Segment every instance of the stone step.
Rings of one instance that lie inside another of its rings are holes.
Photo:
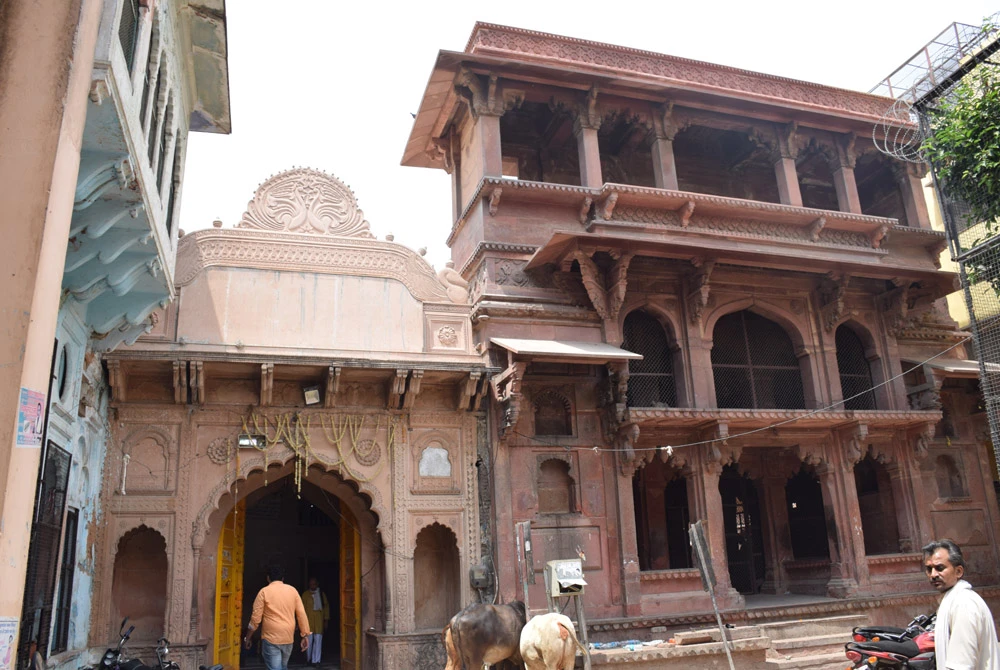
[[[807,656],[793,657],[789,659],[769,659],[766,663],[767,667],[773,670],[844,670],[852,664],[846,657],[843,651],[836,653],[830,653]]]
[[[833,633],[835,634],[819,635],[796,638],[786,638],[772,641],[769,651],[769,658],[781,659],[837,653],[843,653],[845,644],[851,641],[850,635],[845,633]]]
[[[849,640],[851,631],[854,627],[868,625],[868,615],[858,614],[860,615],[847,615],[810,619],[802,619],[758,624],[764,633],[774,640],[838,634],[844,635],[845,642]]]

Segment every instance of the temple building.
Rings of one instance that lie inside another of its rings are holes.
[[[239,643],[268,564],[281,563],[296,588],[316,577],[332,609],[322,660],[343,670],[444,667],[441,631],[451,615],[470,602],[524,599],[535,614],[546,609],[544,569],[551,559],[582,559],[589,639],[646,638],[715,622],[688,540],[689,523],[702,521],[724,620],[772,627],[736,650],[743,667],[843,667],[843,629],[860,620],[897,625],[935,605],[920,564],[920,546],[944,535],[964,546],[971,582],[1000,614],[1000,516],[997,481],[971,347],[945,306],[956,284],[923,166],[896,161],[876,151],[871,131],[893,102],[886,98],[653,53],[489,24],[476,24],[466,50],[437,56],[402,159],[403,165],[446,170],[452,181],[451,261],[436,271],[417,251],[374,235],[350,187],[325,171],[294,167],[260,183],[239,223],[180,235],[176,213],[187,130],[228,130],[228,99],[206,82],[225,82],[224,13],[192,2],[106,1],[93,17],[93,36],[109,37],[86,76],[84,149],[59,248],[62,306],[49,315],[56,338],[41,486],[35,509],[7,494],[2,514],[38,512],[32,550],[42,577],[26,586],[24,615],[54,664],[78,667],[104,649],[126,615],[136,627],[130,652],[148,663],[163,635],[182,668],[217,662],[233,669],[258,663]],[[821,619],[829,635],[776,640],[783,621]],[[25,450],[14,450],[0,473],[7,480],[36,476]],[[621,657],[643,667],[669,667],[659,659]]]
[[[281,563],[287,572],[286,582],[302,589],[316,577],[333,610],[322,658],[342,668],[406,668],[402,655],[430,645],[438,659],[440,631],[452,614],[477,596],[466,576],[480,555],[478,463],[489,458],[482,401],[488,387],[485,364],[472,339],[467,286],[452,269],[435,272],[415,250],[374,238],[352,192],[336,177],[302,167],[277,174],[261,184],[236,228],[199,230],[180,239],[175,277],[178,295],[147,335],[106,355],[113,417],[101,496],[104,521],[95,548],[96,563],[92,631],[105,635],[127,614],[137,626],[134,652],[147,659],[157,638],[166,635],[182,668],[212,661],[234,669],[256,657],[239,643],[270,563]]]
[[[997,481],[969,343],[948,315],[943,298],[957,288],[954,273],[940,266],[945,242],[921,165],[899,162],[876,151],[871,132],[893,101],[872,95],[605,44],[477,23],[464,52],[439,52],[403,155],[403,165],[447,170],[452,179],[454,223],[448,239],[455,265],[470,286],[473,339],[495,366],[489,398],[492,526],[489,537],[504,601],[527,594],[532,611],[546,606],[541,575],[547,561],[585,555],[586,606],[593,633],[713,620],[686,537],[690,521],[705,521],[722,608],[730,621],[771,621],[802,614],[863,613],[888,623],[934,607],[922,573],[919,548],[933,537],[949,536],[965,548],[970,579],[993,604],[999,596]],[[764,607],[762,594],[813,596],[809,608]],[[511,540],[530,520],[531,552]]]

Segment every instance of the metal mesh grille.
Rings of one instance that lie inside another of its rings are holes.
[[[58,554],[71,458],[68,452],[49,442],[45,451],[40,480],[36,491],[35,516],[29,547],[18,655],[20,667],[26,667],[29,657],[30,643],[36,640],[38,650],[47,655],[52,616]]]
[[[58,598],[55,610],[55,621],[52,654],[63,652],[67,649],[73,585],[76,565],[76,551],[79,511],[72,509],[67,511],[64,536],[62,564],[60,569]]]
[[[628,407],[672,407],[677,405],[677,398],[673,362],[674,353],[662,326],[653,316],[641,311],[634,311],[626,317],[623,328],[623,349],[643,355],[643,360],[629,362],[629,377],[627,399]]]
[[[865,347],[860,337],[846,325],[841,325],[837,330],[835,336],[838,368],[844,401],[844,408],[848,410],[873,410],[877,408],[875,394],[870,390],[873,386],[870,364],[865,354]]]
[[[119,40],[130,73],[133,66],[136,46],[139,11],[138,0],[124,0],[121,15],[118,32]]]
[[[741,311],[721,317],[716,324],[713,335],[712,362],[718,408],[790,409],[799,409],[805,407],[800,367],[790,338],[780,325],[749,311]]]

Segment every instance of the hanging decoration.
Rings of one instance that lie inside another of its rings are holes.
[[[270,448],[282,444],[294,453],[294,482],[297,495],[301,498],[301,485],[311,463],[318,463],[337,470],[359,483],[367,483],[378,477],[390,459],[395,442],[398,420],[395,416],[374,416],[373,439],[362,439],[361,435],[372,417],[365,414],[346,415],[286,413],[270,414],[252,412],[241,417],[241,430],[236,447],[226,450],[227,455],[233,454],[238,462],[240,448],[252,448],[263,453],[266,465]],[[312,444],[313,418],[318,416],[322,435],[328,445],[332,446],[336,457],[332,460],[315,450]],[[350,465],[352,455],[359,466],[370,467],[379,464],[376,471],[366,476]],[[378,441],[380,430],[385,434],[386,458],[380,458],[382,449]]]

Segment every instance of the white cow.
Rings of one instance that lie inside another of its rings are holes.
[[[577,639],[574,626],[569,617],[559,613],[549,613],[536,616],[529,620],[522,630],[520,640],[520,651],[527,670],[570,670],[574,667],[576,652],[579,648],[586,656],[587,650]]]

